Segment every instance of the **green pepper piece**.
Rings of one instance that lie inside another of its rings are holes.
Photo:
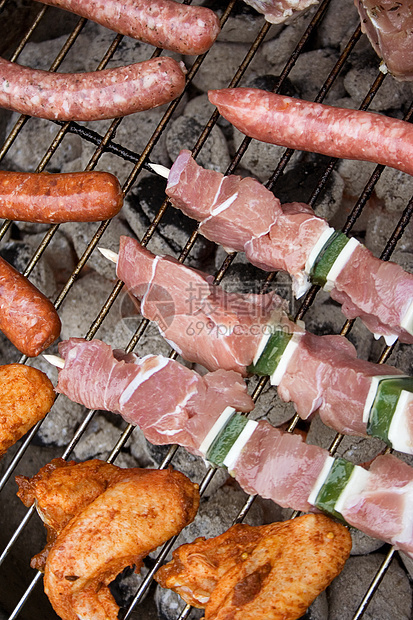
[[[340,253],[348,242],[349,238],[340,231],[336,231],[330,237],[322,249],[314,262],[309,275],[311,282],[322,287],[326,284],[328,274],[330,270]]]
[[[330,514],[343,521],[344,520],[341,514],[335,510],[335,505],[339,497],[347,484],[352,472],[354,468],[354,465],[348,461],[342,458],[336,458],[329,473],[316,498],[315,506],[321,510]]]
[[[225,458],[235,442],[248,422],[248,419],[240,414],[234,414],[228,421],[227,423],[214,440],[206,455],[206,459],[213,464],[217,466],[223,466]]]
[[[261,355],[255,364],[251,364],[247,369],[248,372],[253,374],[265,376],[273,374],[293,334],[280,330],[276,330],[270,337]]]
[[[413,378],[408,376],[401,376],[388,378],[384,377],[379,382],[375,398],[369,415],[369,419],[367,425],[367,433],[372,436],[380,438],[389,445],[393,446],[388,437],[390,427],[397,405],[400,395],[403,390],[413,392]]]

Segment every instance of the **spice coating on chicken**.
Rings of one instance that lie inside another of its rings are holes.
[[[9,364],[0,367],[0,456],[47,414],[53,404],[55,396],[53,385],[45,373],[35,368],[19,364]]]
[[[57,536],[69,522],[73,518],[110,486],[134,472],[134,476],[138,476],[140,472],[144,475],[146,471],[138,468],[132,470],[123,469],[98,459],[93,459],[82,463],[68,462],[58,457],[40,469],[38,473],[31,478],[23,476],[16,476],[16,481],[19,487],[18,496],[28,508],[35,502],[37,511],[42,519],[47,530],[47,544],[44,550],[32,558],[31,567],[43,571],[47,555]]]
[[[292,520],[261,526],[236,525],[220,536],[209,540],[199,539],[193,543],[178,548],[174,553],[174,560],[156,572],[155,578],[162,586],[171,588],[179,593],[184,600],[199,607],[205,607],[205,620],[252,620],[258,618],[269,620],[294,620],[301,617],[318,594],[326,588],[341,571],[350,553],[351,547],[351,537],[347,528],[320,514],[309,514]]]
[[[47,521],[55,524],[59,531],[46,559],[44,581],[45,590],[56,613],[64,620],[78,620],[82,618],[92,618],[96,620],[116,620],[119,609],[107,586],[126,566],[136,566],[136,571],[140,570],[143,558],[160,545],[179,532],[194,519],[199,503],[198,486],[181,473],[171,470],[145,470],[137,468],[123,469],[94,460],[86,464],[68,464],[68,468],[59,466],[50,472],[43,468],[44,479],[39,473],[31,488],[26,478],[24,498],[28,503],[38,498]],[[66,497],[70,515],[59,514]],[[47,514],[47,496],[52,504],[51,512]],[[50,495],[46,494],[48,480],[50,484]],[[77,496],[73,501],[72,492]],[[74,511],[74,516],[67,521]]]

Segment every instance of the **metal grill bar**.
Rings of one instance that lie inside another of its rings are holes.
[[[39,164],[37,171],[43,171],[67,133],[75,133],[98,147],[95,151],[86,169],[93,169],[103,153],[111,153],[135,165],[123,187],[125,194],[130,190],[142,169],[149,170],[148,157],[168,124],[178,104],[178,100],[170,106],[158,125],[147,145],[140,155],[129,150],[113,141],[114,134],[122,119],[116,119],[103,137],[91,130],[74,123],[61,124],[61,128]],[[91,240],[68,281],[55,301],[55,307],[59,308],[110,223],[102,223]],[[281,74],[278,89],[290,72],[312,33],[322,21],[330,0],[324,0],[316,13]],[[361,29],[357,28],[321,89],[316,100],[322,101],[330,89],[360,36]],[[269,30],[269,25],[265,23],[228,86],[238,85]],[[173,546],[175,538],[164,546],[153,568],[143,582],[127,612],[125,618],[129,618],[135,606],[141,601],[151,582],[154,573]],[[122,289],[122,283],[118,281],[107,300],[100,309],[86,336],[89,340],[95,335]],[[353,620],[358,620],[363,614],[393,558],[394,552],[391,550],[364,597]],[[350,215],[346,227],[346,232],[350,230],[361,213],[382,171],[376,170]],[[383,252],[382,257],[388,259],[410,220],[413,204],[411,200]],[[29,434],[19,449],[7,471],[0,481],[0,491],[4,488],[41,424],[40,422]],[[48,231],[26,268],[25,274],[29,276],[58,228],[56,225]],[[52,65],[51,70],[56,70],[73,44],[84,25],[85,19],[80,21]],[[96,413],[90,410],[72,440],[63,453],[63,458],[68,458]],[[0,151],[0,161],[6,155],[29,117],[20,117]],[[198,155],[218,119],[218,115],[215,111],[201,133],[193,150],[194,156]],[[142,244],[147,246],[170,204],[165,200],[142,240]],[[29,509],[0,559],[0,566],[33,514],[35,509]],[[47,9],[43,7],[16,50],[13,59],[17,58],[43,17]],[[133,430],[133,426],[128,426],[119,438],[107,460],[113,463]],[[291,156],[288,149],[266,185],[271,189],[282,174]],[[319,195],[336,163],[331,161],[309,201],[311,205],[315,204]],[[10,618],[17,617],[41,577],[37,573]],[[232,173],[239,164],[250,143],[250,139],[246,138],[233,158],[227,173]],[[385,76],[379,74],[360,107],[366,109],[383,81]],[[133,350],[148,326],[148,321],[143,319],[128,345],[127,351]],[[228,255],[215,277],[215,281],[220,283],[236,255]],[[197,238],[195,229],[178,259],[182,262],[186,260]],[[305,299],[297,316],[302,317],[313,302],[316,292],[315,288]],[[117,36],[98,68],[103,68],[111,57],[122,38]],[[188,83],[192,80],[205,57],[198,57],[188,74]],[[250,497],[238,516],[236,523],[244,519],[255,498]],[[176,447],[172,447],[160,467],[165,468],[172,462],[176,452]],[[237,2],[229,2],[221,21],[223,27]],[[266,384],[265,378],[258,382],[252,397],[257,400]],[[201,492],[205,490],[215,472],[211,468],[201,484]],[[336,451],[342,438],[338,434],[330,447],[331,454]],[[0,240],[10,227],[12,222],[5,222],[0,230]],[[186,606],[178,618],[187,618],[191,610],[190,606]],[[380,362],[387,359],[392,349],[388,347],[383,351]],[[275,276],[271,273],[263,283],[263,290]],[[342,333],[347,335],[351,324],[345,324]],[[295,427],[299,418],[295,418],[289,428],[291,432]],[[1,0],[0,12],[8,1]],[[411,110],[405,119],[410,120]]]

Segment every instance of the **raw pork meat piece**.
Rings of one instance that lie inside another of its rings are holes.
[[[249,261],[256,266],[266,271],[277,269],[283,270],[290,274],[293,279],[293,287],[297,297],[301,296],[299,292],[308,288],[308,277],[305,271],[305,267],[311,251],[318,239],[329,227],[327,221],[315,215],[313,209],[304,203],[286,203],[281,206],[282,214],[273,224],[267,234],[252,239],[245,244],[244,250]]]
[[[149,441],[158,445],[177,443],[197,453],[197,449],[215,421],[228,406],[244,412],[250,411],[254,405],[246,390],[246,386],[240,375],[232,371],[219,370],[203,377],[172,359],[151,355],[140,358],[133,354],[126,355],[119,351],[114,351],[106,344],[98,340],[88,341],[76,338],[72,338],[59,344],[59,352],[65,360],[65,366],[59,373],[57,392],[63,393],[72,400],[92,409],[101,409],[118,413],[129,423],[139,426]]]
[[[161,333],[176,351],[189,361],[199,363],[211,371],[219,369],[234,370],[246,376],[246,367],[251,364],[260,342],[265,333],[271,329],[271,325],[282,326],[284,331],[293,332],[298,327],[286,316],[287,303],[273,292],[265,295],[227,293],[219,286],[214,285],[212,277],[183,265],[171,257],[157,257],[141,246],[137,240],[122,235],[117,266],[117,275],[126,285],[130,294],[139,300],[141,315],[156,322]]]
[[[367,435],[367,422],[363,422],[363,413],[372,377],[382,375],[402,375],[403,373],[396,368],[383,364],[376,364],[358,359],[356,349],[346,338],[336,335],[318,336],[307,332],[301,338],[295,351],[278,386],[278,395],[286,402],[293,401],[298,414],[302,419],[306,419],[316,411],[324,423],[338,432],[345,434],[363,436]]]
[[[413,301],[413,275],[405,271],[398,265],[391,261],[382,261],[374,256],[365,246],[359,245],[354,251],[350,260],[336,278],[334,286],[330,294],[333,299],[341,304],[343,312],[348,319],[359,317],[372,333],[377,334],[389,335],[394,334],[403,342],[413,344],[413,335],[401,326],[404,315]]]
[[[413,553],[413,541],[412,537],[413,527],[412,521],[413,511],[413,469],[392,455],[388,454],[377,457],[371,464],[366,485],[361,490],[356,488],[353,493],[349,495],[341,512],[346,520],[352,525],[362,530],[370,536],[385,540],[412,557]]]
[[[319,0],[244,0],[245,3],[251,6],[260,13],[264,14],[266,20],[271,23],[278,24],[284,22],[291,17],[299,15],[302,11],[315,4],[318,4]]]
[[[379,57],[383,60],[382,70],[385,72],[389,71],[398,81],[411,81],[413,77],[413,3],[409,0],[381,0],[379,4],[374,0],[353,0],[360,16],[362,32],[366,34]]]
[[[253,204],[255,212],[260,214],[260,220],[251,216],[250,205],[246,209],[241,180],[231,206],[232,220],[225,219],[229,210],[212,215],[201,187],[217,186],[224,176],[219,172],[203,169],[196,164],[188,151],[182,151],[172,167],[166,191],[173,206],[201,222],[199,231],[213,241],[229,245],[236,251],[243,249],[252,264],[269,271],[281,269],[289,271],[301,290],[309,274],[306,265],[312,250],[321,236],[329,227],[325,220],[317,217],[309,206],[301,203],[293,203],[281,206],[272,193],[256,181],[254,182],[261,190]],[[377,337],[383,335],[390,344],[398,337],[401,342],[413,343],[413,332],[410,319],[404,327],[405,317],[411,313],[413,301],[413,275],[405,271],[396,263],[383,261],[376,257],[364,246],[358,246],[349,260],[345,263],[332,286],[331,297],[342,304],[342,310],[346,317],[352,319],[358,316]],[[239,234],[236,228],[242,222]],[[197,182],[192,183],[195,173]],[[261,225],[265,218],[265,226]]]
[[[253,238],[266,234],[278,216],[282,213],[280,201],[259,182],[251,178],[243,178],[235,175],[225,176],[218,172],[204,169],[195,162],[189,150],[182,150],[171,169],[168,178],[167,195],[171,198],[173,205],[190,217],[200,222],[200,232],[207,238],[220,244],[230,251],[243,251],[245,244]],[[262,210],[262,203],[266,203],[266,208]]]
[[[313,506],[308,502],[308,498],[328,455],[328,451],[318,446],[306,444],[300,435],[282,432],[265,421],[260,421],[252,436],[245,446],[230,473],[248,494],[258,494],[262,497],[271,499],[278,504],[284,507],[291,507],[297,510],[306,511],[312,510]]]

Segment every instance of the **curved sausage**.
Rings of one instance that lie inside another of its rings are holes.
[[[43,295],[31,282],[0,257],[0,329],[20,352],[30,357],[36,356],[48,347],[58,338],[61,328],[61,323],[55,308],[48,298]]]
[[[208,8],[196,6],[183,5],[173,0],[107,0],[103,2],[99,0],[41,0],[45,4],[61,8],[96,22],[121,34],[143,41],[152,45],[187,55],[196,55],[204,53],[212,46],[220,31],[220,23],[216,14]]]
[[[72,120],[87,121],[109,119],[156,107],[170,102],[183,92],[185,85],[185,75],[179,63],[170,57],[159,57],[130,65],[99,71],[72,74],[58,73],[32,69],[8,61],[0,57],[0,106],[20,113],[52,120],[68,121]]]
[[[110,173],[94,171],[50,174],[46,173],[30,173],[7,171],[0,171],[0,218],[22,221],[57,224],[72,221],[79,222],[100,221],[111,218],[119,212],[123,203],[123,194],[118,179]]]
[[[334,107],[323,104],[309,102],[256,89],[242,88],[208,91],[209,100],[218,108],[220,114],[244,134],[261,141],[301,150],[315,152],[339,158],[369,161],[398,169],[409,174],[413,174],[413,124],[377,113]]]

